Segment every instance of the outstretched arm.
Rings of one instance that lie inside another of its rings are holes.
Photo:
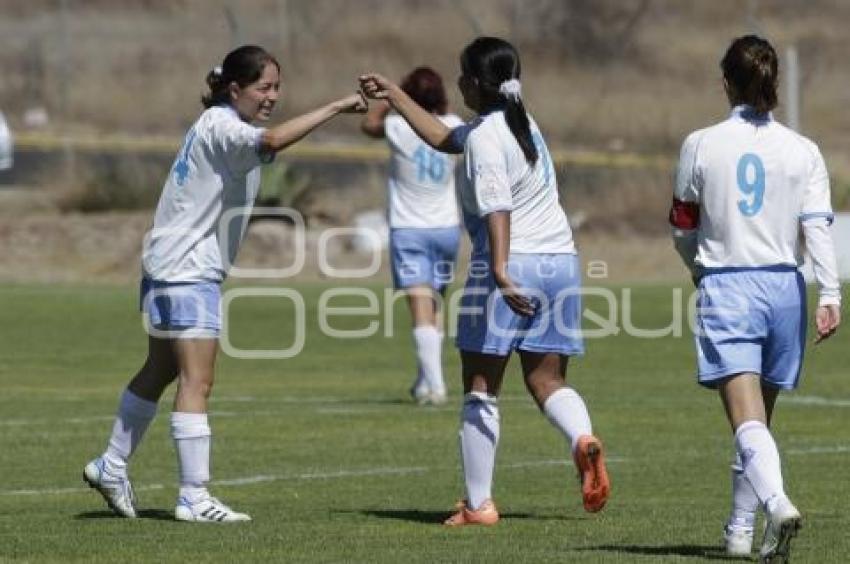
[[[410,98],[400,87],[379,74],[371,73],[360,76],[361,89],[367,97],[379,100],[386,100],[411,126],[419,137],[435,149],[442,152],[455,154],[463,152],[463,147],[456,143],[452,137],[452,130],[430,113],[425,110]]]
[[[262,135],[260,143],[260,151],[268,153],[277,152],[295,143],[315,129],[340,113],[363,113],[367,111],[368,106],[362,94],[356,93],[332,102],[312,111],[289,120],[279,125],[266,129]]]

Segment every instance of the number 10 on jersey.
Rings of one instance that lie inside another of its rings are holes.
[[[413,157],[417,164],[417,177],[420,182],[428,180],[434,183],[443,183],[447,166],[446,157],[424,145],[420,145],[413,155]]]
[[[739,159],[737,167],[737,179],[738,187],[745,198],[738,201],[738,208],[743,215],[747,217],[753,217],[761,210],[764,201],[765,181],[765,171],[763,163],[761,159],[758,155],[751,153],[746,153]]]

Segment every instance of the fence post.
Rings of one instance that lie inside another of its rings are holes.
[[[786,48],[785,57],[786,75],[785,84],[785,109],[787,126],[794,130],[799,132],[801,127],[800,118],[800,74],[798,52],[795,45],[791,45]]]

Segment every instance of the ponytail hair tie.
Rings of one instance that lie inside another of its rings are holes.
[[[215,76],[220,77],[222,76],[223,70],[221,66],[217,66],[212,69],[212,72]]]
[[[500,84],[499,89],[499,93],[508,99],[517,102],[520,100],[521,94],[521,84],[519,80],[515,79],[510,79]]]

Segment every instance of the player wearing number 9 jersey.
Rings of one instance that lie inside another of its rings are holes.
[[[387,186],[387,212],[390,231],[390,256],[394,287],[406,292],[413,323],[413,337],[418,366],[416,378],[410,390],[411,396],[420,404],[443,404],[446,400],[446,390],[442,370],[442,296],[453,277],[460,233],[455,184],[456,157],[435,150],[422,140],[401,115],[390,113],[390,105],[382,102],[375,105],[363,121],[361,127],[365,134],[378,138],[385,137],[390,149],[390,168]],[[430,67],[417,67],[402,80],[401,87],[414,100],[448,128],[456,128],[464,123],[459,117],[447,112],[447,100],[441,76]]]
[[[341,113],[367,110],[361,95],[353,94],[271,128],[255,127],[252,122],[268,121],[280,95],[280,64],[261,47],[248,45],[234,49],[207,77],[208,92],[202,99],[205,110],[189,131],[167,177],[151,229],[144,242],[141,301],[148,332],[148,358],[123,392],[106,450],[84,467],[84,480],[101,494],[111,509],[123,517],[136,517],[135,498],[126,467],[156,413],[158,400],[173,380],[178,382],[171,419],[171,430],[178,456],[180,486],[175,514],[177,520],[210,523],[246,521],[251,517],[231,509],[209,494],[211,432],[207,416],[207,401],[212,389],[220,323],[220,286],[234,260],[259,187],[259,166],[323,123]]]
[[[700,385],[719,389],[735,438],[736,460],[733,466],[733,509],[725,530],[727,552],[738,555],[750,554],[754,520],[760,502],[768,517],[761,553],[764,562],[787,557],[791,538],[800,526],[800,515],[784,493],[778,449],[768,428],[778,391],[797,388],[802,363],[806,329],[805,287],[800,272],[804,243],[811,257],[820,292],[816,320],[819,341],[831,336],[839,324],[840,293],[833,246],[828,230],[833,218],[825,161],[814,143],[775,121],[770,111],[776,106],[777,58],[771,44],[757,36],[744,36],[733,41],[721,63],[732,115],[722,122],[688,135],[682,147],[670,217],[676,247],[698,284],[696,349]]]

